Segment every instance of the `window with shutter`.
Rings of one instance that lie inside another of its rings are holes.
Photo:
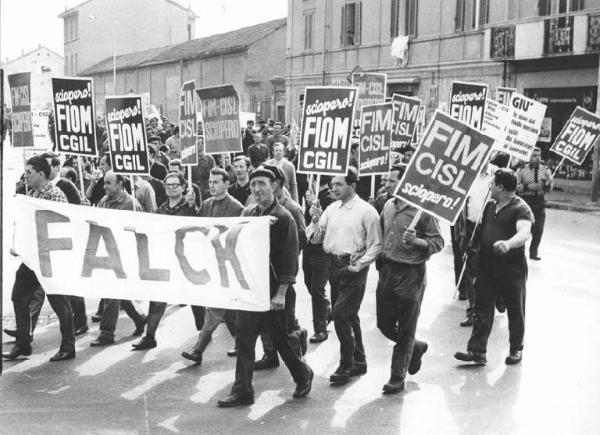
[[[361,2],[349,2],[342,7],[341,18],[341,30],[340,41],[342,46],[352,46],[360,43],[361,17]]]
[[[391,0],[391,13],[390,34],[391,40],[399,35],[399,0]]]
[[[406,12],[405,21],[406,34],[415,37],[417,36],[418,11],[418,0],[406,0],[405,8]]]
[[[464,15],[464,0],[457,0],[456,4],[455,23],[455,31],[462,31],[464,27],[463,19]]]

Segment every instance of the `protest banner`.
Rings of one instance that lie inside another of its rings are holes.
[[[512,116],[511,107],[493,100],[487,99],[485,107],[483,124],[482,125],[482,132],[494,138],[494,149],[501,149],[506,137],[508,128],[511,122]]]
[[[368,73],[362,72],[362,68],[358,67],[351,74],[351,86],[358,88],[358,93],[355,104],[355,110],[353,126],[353,135],[358,138],[360,131],[360,124],[361,108],[366,105],[373,105],[385,102],[386,86],[387,80],[387,74],[383,73]]]
[[[553,118],[545,116],[543,120],[540,129],[540,133],[538,137],[538,142],[546,143],[550,143],[552,140],[552,119]]]
[[[34,146],[31,105],[31,74],[30,72],[12,74],[7,76],[10,90],[12,108],[11,121],[12,122],[11,131],[12,135],[11,140],[12,146],[18,148]]]
[[[517,90],[516,88],[504,87],[497,87],[496,90],[495,96],[495,100],[500,103],[505,105],[509,105],[511,98],[512,94],[518,91]]]
[[[484,84],[455,81],[452,83],[450,101],[450,115],[454,118],[464,122],[470,126],[478,129],[482,128],[486,100],[488,93],[488,85]]]
[[[390,171],[390,156],[393,118],[393,103],[381,103],[383,104],[367,105],[361,108],[361,121],[359,156],[359,176],[386,174]]]
[[[565,159],[567,159],[578,165],[582,165],[588,153],[593,149],[595,144],[600,136],[600,117],[578,106],[573,112],[553,143],[550,150]]]
[[[417,120],[417,125],[416,123],[414,134],[411,145],[416,148],[420,142],[426,124],[425,115],[426,109],[425,105],[421,104],[419,108]]]
[[[436,112],[428,126],[403,178],[397,187],[395,195],[424,211],[453,225],[465,204],[466,198],[480,171],[487,164],[494,140],[490,137],[464,123],[440,111]]]
[[[301,126],[301,140],[298,163],[298,172],[310,174],[329,175],[345,175],[349,162],[355,100],[358,92],[358,88],[346,87],[323,87],[306,87]]]
[[[55,116],[54,123],[55,142],[58,152],[81,156],[98,156],[98,151],[96,140],[96,125],[94,113],[93,82],[91,78],[76,78],[62,77],[52,79],[53,104]]]
[[[66,294],[94,298],[105,298],[159,301],[175,304],[185,304],[251,311],[265,311],[270,309],[269,280],[269,217],[207,218],[171,216],[147,213],[142,220],[137,212],[86,207],[49,201],[18,195],[16,199],[15,230],[14,246],[24,263],[33,270],[47,294]]]
[[[518,93],[513,93],[509,106],[511,110],[512,116],[510,124],[507,129],[505,140],[500,149],[511,156],[528,162],[530,158],[537,141],[546,110],[546,105],[524,96]]]
[[[108,136],[112,170],[120,175],[149,174],[150,170],[147,145],[146,131],[144,123],[141,96],[112,96],[106,98],[106,124]]]
[[[34,149],[43,149],[47,151],[51,150],[53,146],[52,138],[49,131],[49,118],[51,114],[51,110],[32,110],[32,129],[34,140]]]
[[[421,100],[417,98],[404,96],[394,93],[392,98],[394,115],[393,118],[392,141],[392,150],[400,152],[411,146],[411,145],[419,115],[419,111]]]
[[[237,153],[242,151],[242,139],[240,123],[240,101],[237,93],[235,89],[232,85],[225,85],[216,87],[197,89],[196,92],[201,102],[201,109],[203,121],[205,154]]]
[[[179,109],[179,126],[181,150],[181,159],[182,165],[187,165],[194,166],[198,164],[196,144],[197,126],[195,99],[195,81],[192,80],[184,83],[181,87]]]

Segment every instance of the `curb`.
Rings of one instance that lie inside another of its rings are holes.
[[[551,201],[547,201],[546,208],[556,209],[563,210],[578,212],[600,212],[600,207],[581,205]]]

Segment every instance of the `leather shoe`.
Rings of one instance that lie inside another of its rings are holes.
[[[530,257],[529,258],[536,261],[540,261],[541,259],[542,258],[538,255],[536,254],[534,255],[530,255]]]
[[[132,344],[133,350],[144,350],[151,349],[157,347],[157,343],[155,339],[147,336],[144,336],[138,343]]]
[[[76,355],[76,351],[72,351],[68,352],[59,350],[56,354],[49,359],[49,361],[53,362],[67,360],[74,359]]]
[[[468,327],[473,326],[473,321],[472,317],[466,317],[461,323],[460,321],[460,326],[463,327]]]
[[[351,378],[350,369],[351,368],[345,369],[340,366],[336,370],[330,377],[330,383],[334,384],[335,385],[343,385],[349,382]]]
[[[299,336],[301,352],[302,356],[306,355],[307,349],[307,342],[308,332],[305,328],[300,328]]]
[[[481,353],[477,352],[468,351],[466,352],[459,352],[455,353],[454,357],[461,361],[470,362],[474,362],[480,364],[486,364],[487,362],[485,353]]]
[[[91,315],[91,320],[93,323],[97,323],[101,321],[102,319],[102,315],[95,314],[97,315]]]
[[[310,343],[319,343],[327,340],[328,338],[328,333],[325,331],[321,332],[315,332],[315,334],[309,338]]]
[[[295,398],[301,398],[307,396],[311,390],[313,378],[314,378],[314,372],[309,367],[309,375],[306,380],[301,383],[297,384],[297,387],[293,394],[294,399]]]
[[[350,376],[353,377],[362,375],[367,373],[367,366],[366,362],[360,363],[355,362],[352,366],[349,371]]]
[[[423,354],[428,350],[428,344],[425,342],[418,342],[413,346],[413,350],[410,362],[408,368],[408,372],[411,376],[415,374],[421,369],[422,358]]]
[[[190,360],[196,363],[197,364],[201,364],[202,362],[202,353],[199,352],[195,349],[190,350],[192,351],[187,352],[185,351],[181,353],[181,356],[186,359]]]
[[[3,329],[3,332],[7,335],[11,337],[16,338],[17,334],[17,331],[12,329]]]
[[[497,297],[495,304],[496,308],[499,313],[504,313],[506,310],[506,306],[502,297]]]
[[[92,347],[98,347],[103,346],[110,345],[114,344],[114,339],[104,337],[100,336],[95,340],[90,343],[91,348]]]
[[[461,301],[465,301],[469,298],[468,297],[467,295],[468,294],[460,292],[462,293],[459,293],[458,300]]]
[[[269,354],[264,354],[260,360],[254,362],[254,371],[264,370],[266,369],[275,368],[279,366],[279,359],[276,353],[271,355]]]
[[[21,356],[29,356],[32,354],[32,350],[30,346],[26,347],[25,347],[18,345],[14,345],[11,351],[2,354],[2,357],[10,360],[15,359]]]
[[[522,359],[522,351],[511,351],[509,355],[510,356],[507,356],[505,360],[505,364],[510,365],[512,365],[520,363]]]
[[[218,400],[218,406],[223,408],[239,406],[248,405],[252,405],[254,402],[254,397],[251,395],[243,395],[232,393],[229,396],[222,400]]]
[[[383,387],[383,394],[396,394],[402,392],[404,389],[404,379],[397,377],[392,376],[388,381]]]
[[[237,350],[238,349],[234,348],[228,351],[227,352],[227,356],[232,357],[236,357],[237,355]]]
[[[87,333],[89,330],[89,326],[87,325],[84,326],[75,330],[75,336],[78,336]]]
[[[142,316],[142,320],[136,326],[136,328],[132,335],[133,336],[140,336],[143,334],[147,320],[147,316],[143,315]]]

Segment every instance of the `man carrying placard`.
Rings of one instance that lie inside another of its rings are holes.
[[[473,331],[467,346],[467,352],[457,352],[454,357],[458,360],[486,364],[487,342],[493,326],[495,301],[498,296],[502,296],[508,312],[508,323],[510,338],[510,352],[504,362],[509,365],[521,362],[522,355],[525,321],[525,303],[527,272],[528,271],[524,246],[530,235],[532,223],[534,219],[532,211],[524,200],[516,196],[517,177],[513,171],[508,169],[497,169],[490,185],[492,200],[487,203],[483,212],[480,235],[480,249],[473,320]]]
[[[444,245],[437,220],[432,216],[423,213],[414,225],[413,221],[420,210],[399,198],[394,198],[386,201],[381,214],[381,221],[383,237],[383,252],[380,259],[379,280],[376,293],[377,299],[377,326],[385,337],[395,342],[392,359],[390,380],[383,387],[384,394],[394,394],[402,391],[407,370],[410,375],[415,374],[420,368],[422,356],[428,348],[427,343],[415,339],[416,328],[426,283],[426,262],[430,256],[440,251]]]

